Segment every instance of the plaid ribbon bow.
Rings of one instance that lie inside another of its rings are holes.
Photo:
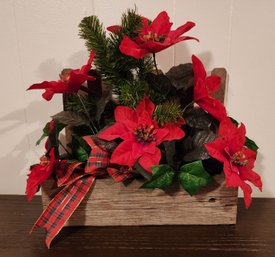
[[[45,228],[47,232],[45,241],[48,248],[49,248],[52,241],[60,231],[79,205],[95,181],[96,177],[101,177],[109,174],[117,183],[133,177],[132,173],[131,173],[125,169],[118,169],[115,167],[110,166],[109,162],[111,153],[115,146],[114,142],[108,142],[101,140],[94,136],[87,136],[83,138],[91,147],[91,152],[86,165],[86,167],[83,162],[78,162],[70,163],[66,161],[61,161],[56,169],[57,187],[64,187],[50,202],[46,209],[45,209],[32,228],[31,232],[40,227]]]

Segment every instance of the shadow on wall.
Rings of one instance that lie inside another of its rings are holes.
[[[60,72],[65,68],[68,68],[77,69],[86,64],[89,58],[89,52],[87,51],[79,51],[69,57],[66,61],[66,65],[62,65],[61,63],[56,61],[56,59],[52,58],[42,62],[38,67],[36,71],[36,76],[42,79],[43,80],[53,81],[54,80],[58,80]]]
[[[267,174],[266,174],[262,171],[267,171],[263,164],[265,162],[264,159],[265,159],[261,152],[261,148],[259,148],[256,161],[255,164],[255,166],[253,170],[257,172],[261,177],[263,181],[263,189],[264,197],[274,197],[272,192],[266,187],[265,182],[265,178],[267,178],[271,175]],[[263,194],[258,190],[254,187],[253,189],[254,195],[255,196],[259,197],[263,197]]]
[[[1,184],[1,193],[24,193],[25,183],[26,178],[25,174],[28,173],[29,167],[31,165],[38,162],[40,155],[44,153],[44,140],[39,147],[35,146],[36,141],[40,138],[44,125],[50,120],[50,116],[62,110],[62,103],[60,94],[55,95],[53,99],[49,102],[45,101],[41,96],[44,91],[40,90],[27,92],[23,91],[26,94],[36,94],[38,100],[31,102],[24,108],[17,109],[0,117],[1,128],[0,126],[0,135],[2,147],[0,155],[0,160],[1,166],[7,169],[2,171],[3,177],[0,179],[7,182]],[[79,51],[69,57],[66,61],[69,64],[63,67],[61,63],[52,58],[45,61],[40,64],[35,72],[35,77],[40,79],[37,81],[33,81],[33,83],[38,83],[44,80],[52,81],[59,79],[59,74],[63,68],[71,67],[76,69],[87,63],[89,55],[88,51]],[[25,89],[30,85],[24,85]]]
[[[41,124],[41,117],[45,111],[41,106],[41,101],[37,101],[30,103],[25,109],[19,109],[12,112],[0,118],[0,122],[5,125],[0,129],[0,135],[4,140],[9,139],[9,145],[6,145],[6,151],[5,155],[0,158],[1,164],[5,163],[5,167],[12,167],[18,171],[25,167],[29,161],[30,155],[30,151],[35,145],[35,141],[39,138],[42,133],[42,129],[44,125]],[[26,111],[28,111],[28,117],[30,117],[29,121],[26,122]],[[32,142],[34,145],[32,146]]]
[[[210,71],[218,67],[213,67],[213,54],[209,51],[200,52],[194,51],[196,52],[191,51],[187,44],[186,43],[182,43],[175,46],[175,54],[174,52],[175,60],[175,65],[187,63],[192,63],[192,56],[193,54],[197,56],[203,63],[206,70],[206,71]]]

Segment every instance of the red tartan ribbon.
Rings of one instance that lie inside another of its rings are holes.
[[[64,186],[60,192],[54,197],[33,226],[31,232],[39,227],[45,228],[47,232],[45,241],[48,248],[49,248],[52,241],[60,231],[79,205],[95,181],[96,177],[110,175],[117,183],[133,177],[131,173],[125,169],[118,169],[110,166],[109,159],[110,161],[110,152],[114,148],[114,144],[112,142],[108,142],[101,140],[94,136],[87,136],[83,138],[91,147],[91,152],[85,167],[83,162],[78,162],[70,163],[66,161],[61,161],[56,170],[57,186],[59,187]]]

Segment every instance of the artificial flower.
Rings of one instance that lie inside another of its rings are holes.
[[[49,154],[50,158],[43,156],[40,159],[40,163],[35,165],[31,167],[30,172],[28,175],[26,190],[27,199],[30,201],[38,190],[41,184],[48,179],[51,174],[53,173],[55,164],[59,161],[55,159],[54,148],[52,148]]]
[[[141,20],[143,25],[134,41],[125,35],[123,38],[119,48],[122,53],[136,58],[141,58],[150,53],[156,53],[161,51],[181,41],[193,39],[199,41],[196,38],[187,36],[180,36],[196,25],[192,22],[187,22],[175,30],[171,30],[172,24],[168,15],[165,11],[163,11],[151,22],[146,18],[142,17]],[[113,31],[118,28],[113,27],[116,29],[111,28]]]
[[[89,70],[90,71],[93,59],[94,59],[95,53],[93,50],[90,54],[90,57],[86,65],[82,66],[81,69],[74,69],[76,70],[66,69],[68,70],[68,74],[62,75],[60,76],[60,80],[56,81],[45,81],[41,83],[35,84],[34,84],[28,88],[28,90],[37,89],[45,89],[45,91],[42,95],[45,100],[50,101],[55,93],[67,93],[65,94],[73,93],[77,92],[80,88],[83,83],[87,80],[94,80],[96,79],[92,76],[88,75]]]
[[[250,205],[252,200],[251,197],[252,190],[249,184],[244,181],[249,181],[261,190],[262,190],[262,182],[260,176],[253,170],[256,157],[256,152],[253,151],[245,146],[245,136],[246,130],[244,125],[242,123],[239,128],[233,124],[229,118],[225,118],[220,124],[219,130],[218,132],[220,137],[214,141],[207,144],[205,146],[210,155],[216,159],[223,163],[226,180],[226,187],[240,187],[244,194],[244,199],[247,209]]]
[[[50,135],[52,132],[54,128],[54,120],[51,120],[49,123],[48,135]],[[45,147],[46,151],[48,151],[50,147],[50,142],[49,137],[48,137],[45,143]]]
[[[110,161],[112,163],[132,167],[137,162],[146,170],[151,173],[151,166],[159,164],[161,157],[161,151],[157,146],[163,142],[169,140],[181,139],[185,134],[179,127],[183,122],[183,120],[177,124],[168,124],[162,127],[158,125],[155,119],[153,119],[153,114],[155,107],[148,97],[144,97],[137,106],[135,110],[125,106],[118,106],[115,110],[115,117],[116,123],[99,134],[99,138],[110,141],[116,138],[120,138],[124,141],[119,144],[112,154]]]
[[[221,81],[219,76],[207,76],[205,69],[201,61],[193,54],[192,58],[194,74],[194,102],[198,104],[199,106],[218,120],[221,121],[227,117],[226,110],[223,104],[217,99],[213,98],[210,94],[216,91],[220,87]]]
[[[107,30],[111,32],[116,34],[120,32],[121,32],[122,28],[121,26],[117,25],[114,25],[107,27]]]

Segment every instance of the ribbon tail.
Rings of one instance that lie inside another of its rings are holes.
[[[43,212],[34,225],[31,232],[38,228],[38,227],[42,227],[46,229],[47,233],[45,242],[47,247],[49,248],[52,241],[62,229],[64,225],[74,212],[81,202],[91,187],[95,180],[95,176],[83,176],[71,184],[68,185],[57,194],[51,201],[47,207]]]

